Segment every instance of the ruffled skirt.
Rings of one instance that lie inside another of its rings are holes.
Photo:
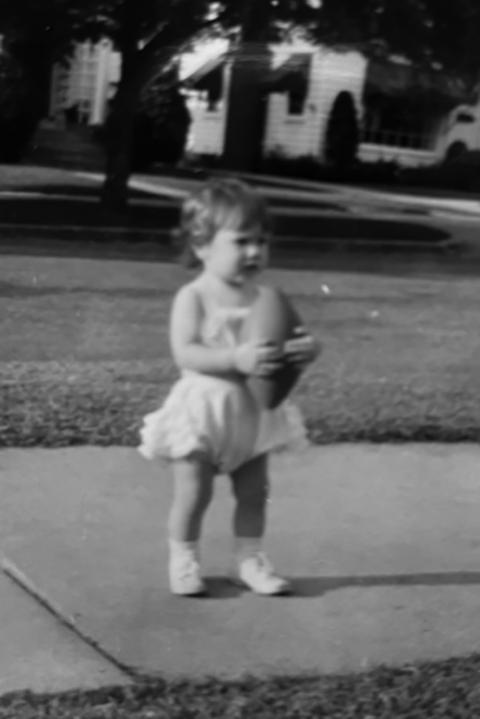
[[[202,457],[223,473],[232,472],[250,459],[263,453],[285,449],[301,449],[308,445],[304,424],[298,408],[288,400],[270,412],[260,409],[245,383],[211,376],[189,373],[176,382],[160,408],[144,417],[143,425],[140,431],[141,441],[139,452],[148,459],[160,458],[170,460],[184,459],[195,456]]]

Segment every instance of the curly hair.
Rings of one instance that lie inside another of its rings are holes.
[[[260,194],[247,184],[235,179],[215,179],[205,183],[202,188],[188,197],[182,204],[179,226],[173,233],[176,241],[180,248],[182,262],[191,268],[200,264],[194,250],[211,242],[219,229],[229,229],[241,231],[260,226],[264,232],[271,232],[271,220],[266,202]]]

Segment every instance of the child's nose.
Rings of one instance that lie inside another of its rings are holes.
[[[259,256],[260,254],[260,248],[258,244],[256,243],[250,243],[247,247],[247,256],[250,258],[255,258]]]

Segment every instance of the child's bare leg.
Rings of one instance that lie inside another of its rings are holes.
[[[257,541],[262,538],[265,530],[266,512],[269,490],[268,467],[268,460],[265,454],[254,458],[236,470],[231,475],[233,492],[236,502],[233,520],[234,536],[240,538],[250,539]]]
[[[176,461],[173,465],[174,495],[168,521],[169,539],[180,542],[197,542],[200,536],[202,520],[205,512],[211,500],[213,490],[214,468],[209,463],[199,460]]]
[[[269,595],[284,594],[290,591],[289,582],[275,574],[273,568],[266,558],[262,551],[262,541],[265,530],[267,505],[269,490],[268,467],[268,460],[266,454],[256,457],[233,472],[231,476],[234,495],[236,500],[236,505],[233,520],[239,579],[255,592]]]
[[[214,473],[214,469],[210,464],[203,461],[191,460],[174,462],[173,472],[174,486],[174,495],[168,521],[169,545],[170,550],[169,573],[171,591],[176,594],[187,595],[197,595],[205,592],[205,586],[200,574],[198,543],[200,536],[203,517],[212,497]]]

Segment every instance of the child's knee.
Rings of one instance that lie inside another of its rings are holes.
[[[175,491],[174,492],[174,501],[192,503],[202,505],[208,505],[212,498],[213,490],[214,469],[208,463],[188,462],[177,462],[174,466],[173,470]]]
[[[236,482],[233,489],[236,501],[243,506],[252,506],[250,507],[262,506],[267,502],[269,491],[268,480],[265,476],[264,478],[256,478],[256,481],[248,482]]]

